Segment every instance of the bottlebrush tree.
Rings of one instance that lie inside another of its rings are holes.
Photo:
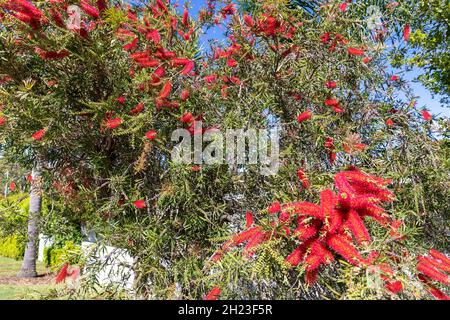
[[[230,2],[209,1],[194,19],[186,9],[163,0],[150,1],[145,5],[132,7],[105,1],[76,1],[82,13],[79,26],[66,23],[70,1],[33,2],[12,0],[2,2],[1,55],[2,148],[9,159],[29,166],[38,156],[47,167],[44,182],[45,194],[66,204],[65,214],[75,216],[98,235],[98,243],[126,249],[135,259],[135,291],[139,297],[174,298],[210,298],[393,297],[415,298],[429,295],[422,281],[406,281],[408,270],[417,275],[415,257],[424,253],[423,241],[439,250],[448,246],[448,224],[446,194],[445,141],[435,139],[430,122],[435,120],[423,116],[401,76],[387,73],[384,67],[387,58],[381,38],[357,22],[360,17],[348,15],[362,4],[352,3],[345,8],[335,0],[312,8],[247,0],[242,7]],[[258,165],[201,165],[172,163],[170,156],[175,143],[170,138],[174,129],[187,128],[193,136],[204,134],[195,130],[194,120],[203,120],[204,127],[219,130],[242,128],[281,128],[279,172],[274,176],[261,176]],[[222,41],[212,41],[207,51],[199,46],[200,31],[220,26],[226,30]],[[97,265],[82,276],[83,290],[92,295]],[[397,98],[402,91],[410,101]],[[424,277],[434,278],[421,267]],[[243,254],[234,248],[244,245]]]

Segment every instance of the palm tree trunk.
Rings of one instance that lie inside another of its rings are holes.
[[[27,242],[23,261],[21,269],[18,275],[20,277],[37,277],[36,265],[37,253],[37,245],[39,232],[38,228],[42,199],[41,173],[42,167],[39,161],[32,170],[32,184],[30,194],[30,199],[28,223]]]

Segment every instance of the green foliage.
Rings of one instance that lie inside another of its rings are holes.
[[[402,62],[412,66],[420,67],[425,71],[420,75],[419,80],[429,89],[434,93],[439,94],[443,96],[442,103],[450,103],[450,31],[449,27],[450,15],[450,2],[447,0],[422,0],[420,1],[406,1],[402,2],[402,6],[407,9],[407,18],[411,26],[412,30],[410,42]]]
[[[1,146],[7,160],[29,168],[39,156],[48,166],[43,179],[44,202],[40,225],[46,234],[55,236],[56,246],[46,250],[46,263],[55,269],[65,262],[77,263],[78,248],[72,243],[81,241],[80,222],[96,232],[100,244],[126,249],[135,259],[135,295],[145,298],[202,298],[214,284],[222,287],[224,298],[296,298],[351,297],[372,297],[375,293],[363,289],[364,273],[349,266],[340,271],[338,263],[322,273],[318,284],[310,294],[303,280],[304,266],[288,271],[283,259],[297,244],[272,241],[259,247],[255,259],[245,259],[236,249],[217,264],[212,263],[211,256],[229,236],[243,229],[245,212],[251,209],[256,221],[266,219],[268,205],[274,201],[301,201],[317,199],[320,191],[333,185],[333,174],[353,164],[373,174],[392,179],[398,201],[389,208],[392,218],[404,220],[406,239],[403,245],[415,253],[421,251],[420,244],[429,243],[445,249],[448,242],[444,235],[448,232],[448,140],[437,141],[429,122],[424,121],[411,102],[413,95],[405,83],[390,81],[384,67],[389,57],[384,43],[377,40],[362,21],[369,2],[357,1],[352,3],[347,13],[341,13],[338,0],[316,5],[319,1],[295,1],[287,2],[244,1],[243,11],[264,22],[269,13],[284,29],[272,35],[246,27],[238,14],[227,25],[227,37],[222,44],[214,43],[236,59],[237,67],[230,67],[223,58],[216,59],[201,53],[197,31],[203,27],[202,20],[188,22],[194,33],[188,42],[170,27],[174,21],[181,27],[182,20],[174,8],[158,15],[144,9],[137,14],[137,23],[127,16],[127,8],[118,6],[105,12],[86,37],[54,25],[53,18],[37,32],[5,12],[4,28],[0,32],[1,49],[0,72],[12,78],[1,85],[0,98],[5,123],[0,128]],[[188,126],[179,120],[185,112],[203,116],[204,126],[225,129],[281,127],[281,166],[277,176],[263,176],[255,165],[204,165],[199,170],[170,162],[173,130]],[[153,59],[165,49],[179,57],[195,61],[195,75],[181,75],[181,68],[165,58],[157,59],[165,68],[165,75],[155,82],[154,69],[139,67],[122,46],[137,38],[136,51],[150,51]],[[389,236],[373,226],[374,248],[391,252],[400,248],[383,246]],[[157,105],[162,84],[172,83],[169,101],[178,103],[178,108]],[[42,59],[34,50],[35,46],[50,51],[68,50],[69,55],[61,59]],[[312,184],[308,189],[302,188],[296,173],[302,167]],[[337,112],[323,103],[330,98],[338,99],[344,112]],[[310,109],[314,117],[301,124],[296,121],[297,114]],[[336,161],[331,161],[330,152],[323,144],[329,138],[333,138]],[[388,24],[399,29],[406,21],[389,14]],[[367,59],[347,53],[348,47],[364,48]],[[157,46],[144,31],[149,26],[160,34]],[[112,129],[105,126],[109,117],[120,117],[122,124]],[[30,135],[43,128],[47,131],[42,140],[34,141]],[[208,13],[207,22],[221,17],[220,0],[216,12]],[[357,152],[348,152],[346,147],[354,143],[368,146]],[[342,40],[340,44],[320,40],[327,33]],[[117,30],[120,25],[134,33],[122,39]],[[150,141],[144,137],[147,130],[157,130],[157,138]],[[146,208],[138,209],[132,202],[145,198]],[[130,111],[142,101],[144,109],[134,116]],[[184,88],[191,93],[186,102],[178,97]],[[205,83],[204,77],[213,74],[218,78],[213,84]],[[335,89],[326,88],[325,83],[332,80],[338,84]],[[41,8],[60,4],[38,2]],[[252,41],[242,35],[254,32]],[[115,100],[118,96],[126,98],[123,104]],[[390,1],[372,1],[384,6]],[[395,123],[391,126],[385,125],[388,119]],[[442,123],[442,132],[449,129]],[[106,292],[109,299],[115,292]]]
[[[0,236],[9,236],[16,235],[22,238],[26,238],[26,230],[28,213],[29,203],[29,198],[27,194],[21,193],[14,193],[5,198],[3,196],[0,200]]]
[[[81,247],[72,243],[74,242],[66,241],[63,247],[59,247],[55,245],[48,247],[44,249],[44,261],[45,265],[53,270],[58,270],[63,264],[67,262],[73,265],[77,264],[80,260],[81,251]]]
[[[24,239],[16,235],[12,235],[14,236],[0,237],[0,255],[6,257],[12,258],[17,260],[22,259],[24,254],[25,248],[25,243]]]

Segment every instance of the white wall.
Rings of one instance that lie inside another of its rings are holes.
[[[38,257],[38,261],[43,262],[44,260],[44,249],[51,246],[53,243],[53,239],[42,234],[39,234],[39,238]]]

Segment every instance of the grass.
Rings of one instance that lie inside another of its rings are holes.
[[[42,263],[37,262],[37,270],[40,277],[29,279],[22,279],[16,277],[20,269],[22,262],[10,258],[0,257],[0,300],[36,299],[38,299],[43,295],[49,293],[50,290],[56,286],[53,283],[53,276],[48,275],[48,271]]]

